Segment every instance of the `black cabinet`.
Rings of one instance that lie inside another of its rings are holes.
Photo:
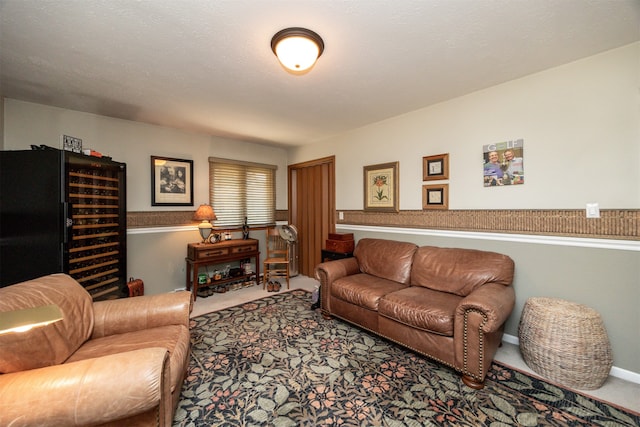
[[[127,295],[126,276],[126,164],[55,149],[24,151],[0,151],[0,286],[5,286],[51,273],[63,272],[72,276],[87,289],[95,300],[123,297]]]

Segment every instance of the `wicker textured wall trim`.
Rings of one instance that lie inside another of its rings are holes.
[[[383,226],[483,232],[530,234],[575,237],[602,238],[628,240],[640,240],[640,210],[601,210],[601,219],[587,219],[584,210],[462,210],[430,211],[414,210],[396,213],[375,213],[359,211],[344,211],[344,219],[340,220],[336,217],[336,224],[370,225]]]
[[[191,211],[157,211],[127,212],[127,228],[156,227],[169,227],[178,226],[197,225],[198,221],[194,221],[193,217],[195,210]],[[275,217],[276,221],[288,221],[288,210],[277,210]]]
[[[163,211],[141,212],[127,212],[127,228],[148,227],[160,227],[186,225],[197,225],[197,222],[193,220],[193,216],[196,210],[190,211]]]
[[[587,219],[584,210],[457,210],[437,211],[407,210],[396,213],[386,213],[355,211],[344,211],[344,220],[339,220],[336,213],[336,225],[343,224],[421,228],[427,229],[526,234],[630,240],[640,240],[640,210],[601,210],[601,219]],[[192,219],[194,211],[155,211],[151,212],[127,212],[127,228],[143,227],[163,227],[197,224]],[[276,221],[285,221],[289,218],[287,210],[277,210]]]

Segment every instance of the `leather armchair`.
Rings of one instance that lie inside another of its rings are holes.
[[[66,274],[54,274],[0,289],[0,313],[19,309],[51,304],[59,305],[64,320],[23,333],[0,334],[0,425],[23,426],[150,426],[170,426],[179,398],[190,354],[189,316],[192,306],[191,292],[183,292],[95,302],[83,287]]]

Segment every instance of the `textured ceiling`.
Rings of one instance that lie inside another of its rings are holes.
[[[0,0],[0,91],[4,97],[250,141],[285,146],[306,144],[503,82],[640,40],[640,0],[319,0],[276,1],[272,0],[84,0]],[[302,25],[322,35],[326,48],[312,72],[298,77],[284,71],[269,48],[271,38],[280,28]]]

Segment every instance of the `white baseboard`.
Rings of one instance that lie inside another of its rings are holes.
[[[634,383],[640,384],[640,373],[637,373],[627,370],[613,366],[610,372],[610,376]],[[503,337],[503,341],[511,344],[519,346],[519,341],[518,337],[504,333]]]

